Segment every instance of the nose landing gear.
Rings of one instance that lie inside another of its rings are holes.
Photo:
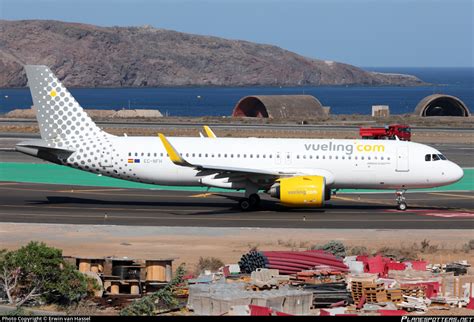
[[[404,211],[407,209],[407,205],[406,200],[404,196],[404,194],[406,191],[406,189],[402,189],[404,190],[398,190],[396,191],[396,195],[397,209],[403,211]]]

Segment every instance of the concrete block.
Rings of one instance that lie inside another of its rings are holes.
[[[390,116],[390,112],[389,107],[388,105],[373,105],[372,108],[372,117],[386,117]]]

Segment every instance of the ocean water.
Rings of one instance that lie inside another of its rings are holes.
[[[371,114],[371,105],[389,105],[392,114],[400,114],[412,112],[420,100],[426,96],[436,93],[442,93],[457,96],[472,110],[474,110],[474,68],[388,68],[378,67],[365,69],[382,72],[412,74],[433,85],[416,87],[408,87],[386,86],[379,87],[365,86],[330,86],[308,87],[174,87],[148,88],[70,88],[71,92],[83,107],[97,109],[159,109],[163,114],[171,116],[226,116],[231,115],[233,108],[241,98],[250,95],[308,94],[318,98],[324,106],[331,106],[331,114]],[[22,89],[0,89],[0,115],[16,108],[29,108],[32,104],[29,88]]]

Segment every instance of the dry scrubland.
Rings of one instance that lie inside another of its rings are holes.
[[[338,240],[344,243],[350,252],[357,253],[363,246],[370,254],[382,251],[388,255],[425,259],[432,263],[466,260],[474,264],[474,251],[469,246],[469,241],[474,238],[471,230],[354,230],[334,229],[330,230],[308,229],[233,228],[152,227],[69,225],[0,223],[0,248],[15,249],[31,240],[41,240],[49,245],[63,249],[64,254],[74,256],[126,256],[134,258],[179,257],[174,264],[186,263],[191,270],[197,265],[200,257],[213,256],[227,263],[236,263],[242,255],[252,249],[267,250],[303,250],[315,245],[322,245],[331,240]]]

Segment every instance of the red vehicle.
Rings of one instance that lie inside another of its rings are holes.
[[[411,141],[411,128],[407,125],[396,124],[392,124],[384,127],[380,127],[376,128],[377,127],[363,128],[361,127],[359,132],[361,137],[364,139],[388,139],[393,140],[397,137],[401,140],[407,141]]]

